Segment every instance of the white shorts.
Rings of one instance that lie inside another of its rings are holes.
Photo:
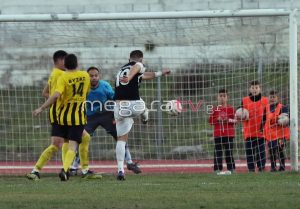
[[[131,129],[134,122],[133,118],[143,114],[146,108],[145,103],[143,100],[122,100],[124,101],[120,101],[116,102],[116,105],[114,109],[114,115],[116,123],[117,136],[122,136],[128,133]]]

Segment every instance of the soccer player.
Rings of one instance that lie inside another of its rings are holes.
[[[261,94],[261,89],[259,81],[255,80],[250,83],[250,89],[249,87],[250,94],[242,99],[242,107],[249,111],[249,119],[244,121],[243,122],[243,126],[245,145],[246,151],[247,165],[249,172],[255,172],[255,161],[259,171],[264,171],[265,167],[266,160],[265,145],[265,140],[263,130],[265,124],[266,116],[266,108],[268,104],[268,99]]]
[[[276,160],[279,159],[279,171],[285,171],[285,148],[286,140],[288,140],[290,134],[288,126],[282,126],[277,124],[279,114],[286,113],[288,116],[289,112],[287,107],[282,105],[279,101],[278,92],[273,90],[269,94],[269,101],[270,105],[267,106],[266,115],[266,122],[264,130],[265,137],[268,143],[270,162],[271,160],[271,172],[276,172],[277,170],[276,164]]]
[[[82,135],[85,135],[84,126],[86,123],[86,112],[85,107],[86,97],[88,92],[90,88],[90,80],[89,76],[87,72],[78,70],[78,65],[77,58],[74,54],[70,54],[65,57],[65,64],[66,72],[62,75],[60,77],[57,82],[57,86],[54,93],[45,103],[32,112],[35,117],[48,107],[55,103],[61,97],[61,102],[59,107],[57,109],[57,116],[59,132],[63,138],[68,139],[69,143],[68,150],[65,157],[63,161],[63,168],[59,175],[61,181],[65,181],[69,179],[69,168],[74,160],[75,154],[78,144],[80,144],[82,140]],[[80,147],[79,150],[80,153]]]
[[[96,129],[100,126],[104,128],[108,134],[110,134],[117,141],[117,134],[115,122],[114,117],[113,109],[106,109],[111,106],[105,104],[110,101],[108,100],[113,100],[114,96],[114,92],[110,84],[104,80],[100,80],[102,76],[101,74],[101,70],[96,67],[90,67],[87,71],[90,77],[91,89],[87,97],[87,123],[85,126],[85,130],[92,136]],[[127,169],[137,174],[141,173],[141,169],[139,168],[138,164],[133,162],[131,158],[131,154],[128,147],[126,142],[125,151],[125,159],[127,163]],[[75,159],[70,170],[73,175],[77,173],[77,170],[80,162],[80,158],[77,154]],[[88,164],[88,162],[84,162],[83,164]]]
[[[233,148],[233,140],[235,135],[234,126],[236,121],[234,118],[234,108],[227,104],[228,97],[226,89],[220,89],[217,96],[218,102],[218,106],[213,108],[213,111],[209,118],[209,123],[214,126],[214,140],[215,144],[214,159],[214,171],[218,173],[223,170],[222,158],[223,160],[223,147],[225,152],[225,158],[227,165],[227,170],[234,173],[235,168],[235,164],[232,152]]]
[[[145,72],[145,68],[143,62],[143,52],[139,50],[135,50],[130,53],[129,62],[120,69],[117,75],[115,85],[115,95],[116,105],[114,109],[114,116],[116,121],[117,137],[116,151],[116,155],[118,170],[117,180],[125,180],[124,164],[125,148],[126,144],[128,140],[128,135],[131,129],[134,122],[132,118],[145,113],[146,109],[144,101],[140,98],[139,91],[139,86],[142,80],[149,80],[159,76],[170,74],[170,70],[166,69],[162,71],[158,72]]]
[[[51,145],[49,146],[43,151],[35,165],[31,173],[27,174],[27,178],[31,180],[36,180],[40,179],[40,172],[43,167],[53,156],[58,150],[63,143],[63,148],[67,147],[68,143],[64,143],[64,138],[60,136],[56,114],[56,109],[60,104],[61,100],[57,98],[57,100],[50,108],[49,114],[49,118],[51,125]],[[64,60],[67,54],[64,50],[57,50],[53,55],[54,68],[53,68],[47,84],[44,88],[42,93],[44,97],[48,98],[48,97],[53,95],[57,86],[57,81],[60,76],[64,73],[65,69],[64,64]]]

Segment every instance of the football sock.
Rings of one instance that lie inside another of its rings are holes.
[[[80,161],[79,154],[80,153],[76,152],[76,155],[71,167],[71,169],[78,169],[80,164]]]
[[[68,150],[68,145],[70,144],[66,143],[63,143],[62,148],[62,162],[64,162],[66,154]]]
[[[122,141],[117,141],[116,148],[116,156],[118,168],[118,172],[120,171],[124,172],[124,164],[125,152],[125,148],[126,142]]]
[[[58,147],[54,145],[50,145],[50,146],[46,148],[40,156],[37,162],[36,162],[34,170],[38,172],[42,169],[45,164],[53,157],[54,153],[56,153],[58,151]]]
[[[132,160],[128,145],[128,143],[126,143],[125,148],[125,160],[128,164],[132,164],[133,163]]]
[[[74,153],[76,152],[72,150],[68,150],[66,154],[65,159],[63,163],[63,167],[65,172],[67,172],[73,161],[76,153]]]
[[[82,170],[88,170],[89,162],[88,149],[89,151],[89,142],[91,138],[89,134],[85,134],[82,138],[82,141],[79,146],[79,152],[80,162]]]

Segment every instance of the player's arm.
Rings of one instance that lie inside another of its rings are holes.
[[[62,95],[65,90],[65,82],[63,78],[61,77],[60,77],[57,82],[57,88],[52,96],[49,98],[47,100],[44,104],[32,112],[33,116],[37,116],[39,114],[45,109],[49,107],[56,102],[58,98]]]
[[[37,116],[39,114],[44,110],[49,107],[56,102],[59,97],[60,97],[60,93],[59,92],[55,92],[50,98],[49,97],[45,103],[35,110],[34,110],[32,114],[34,115],[32,116]]]
[[[135,75],[139,73],[141,70],[141,65],[139,64],[135,64],[130,70],[127,76],[123,77],[120,77],[119,80],[120,82],[127,83],[131,81]]]
[[[145,80],[150,80],[155,78],[156,77],[164,76],[170,74],[171,71],[168,69],[163,69],[162,71],[154,72],[145,72],[143,75],[142,79]]]
[[[49,89],[49,84],[47,83],[44,88],[42,92],[42,94],[45,98],[49,98],[49,92],[50,94]]]
[[[106,95],[108,99],[112,100],[114,97],[115,92],[114,91],[110,84],[109,83],[105,83],[106,85],[105,84],[106,90]]]

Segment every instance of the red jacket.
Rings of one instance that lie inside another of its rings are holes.
[[[235,136],[234,123],[234,109],[233,107],[228,105],[229,106],[218,106],[213,108],[213,112],[211,114],[209,118],[209,123],[214,126],[214,137],[233,137]],[[228,121],[219,121],[218,118],[220,117],[227,120]]]

